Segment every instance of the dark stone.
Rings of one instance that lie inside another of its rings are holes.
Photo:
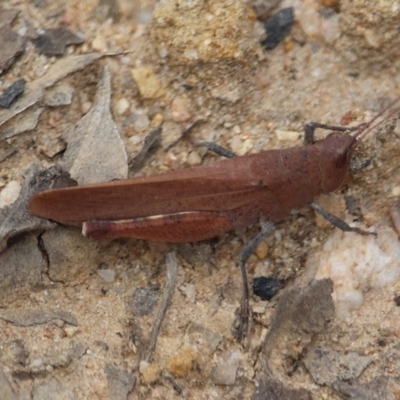
[[[280,286],[280,282],[276,279],[272,278],[262,277],[256,277],[253,282],[253,293],[262,299],[267,301],[273,298],[277,293]]]
[[[281,10],[275,14],[268,20],[265,22],[264,26],[266,33],[267,37],[261,43],[265,49],[270,50],[276,47],[290,32],[292,28],[294,20],[294,7],[289,7]]]

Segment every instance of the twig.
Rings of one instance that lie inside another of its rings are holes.
[[[155,348],[157,339],[161,326],[163,320],[175,289],[177,277],[177,265],[178,265],[175,252],[167,253],[166,260],[166,286],[162,300],[151,331],[149,343],[144,357],[144,361],[150,362],[153,353]]]

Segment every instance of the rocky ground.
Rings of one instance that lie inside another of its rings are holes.
[[[7,98],[19,95],[9,108],[0,108],[0,248],[0,391],[2,399],[169,399],[183,397],[191,399],[397,399],[400,392],[398,369],[400,351],[397,341],[400,334],[399,315],[399,212],[395,205],[400,193],[400,129],[394,112],[357,147],[349,176],[340,190],[316,201],[351,224],[378,234],[365,236],[341,232],[316,216],[308,206],[292,212],[259,247],[248,263],[249,279],[263,275],[280,280],[279,294],[267,302],[252,294],[253,323],[246,348],[237,342],[232,329],[241,294],[238,257],[243,246],[259,231],[257,225],[206,242],[175,246],[129,239],[95,241],[82,236],[79,229],[59,225],[31,216],[26,207],[30,195],[43,186],[41,172],[53,166],[52,175],[66,170],[79,184],[99,182],[192,167],[221,159],[193,142],[211,139],[240,155],[271,149],[302,145],[304,123],[314,121],[338,125],[368,121],[400,94],[399,55],[400,4],[394,1],[297,0],[256,2],[225,0],[213,3],[197,0],[135,1],[9,1],[0,12],[0,36],[5,47],[0,57],[0,92],[19,81]],[[293,6],[294,22],[265,34],[263,23],[279,10]],[[160,331],[153,337],[151,331],[161,321]]]

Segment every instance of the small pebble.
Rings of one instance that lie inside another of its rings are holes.
[[[312,37],[316,37],[320,35],[321,29],[321,18],[318,13],[316,9],[309,7],[305,7],[302,12],[297,15],[297,19],[301,28],[307,36]]]
[[[66,143],[63,141],[57,138],[53,139],[51,139],[47,141],[43,145],[39,147],[41,152],[47,156],[47,157],[52,158],[63,151],[66,147]]]
[[[172,120],[179,123],[189,121],[192,116],[190,112],[190,103],[188,99],[184,98],[178,98],[180,97],[173,99],[171,106],[171,114]]]
[[[147,114],[140,114],[133,124],[134,129],[138,132],[140,132],[144,131],[149,127],[150,123],[149,116],[148,118]]]
[[[151,127],[156,127],[162,124],[164,120],[163,114],[159,113],[158,113],[156,114],[155,114],[151,121]]]
[[[108,51],[107,50],[107,44],[103,37],[97,36],[92,42],[92,47],[95,51],[102,52]]]
[[[266,310],[266,306],[264,305],[257,305],[252,308],[252,310],[253,314],[257,314],[261,315],[265,314]]]
[[[280,282],[277,279],[264,277],[256,277],[253,282],[253,293],[257,296],[264,300],[268,301],[274,297],[277,293],[280,286]]]
[[[154,364],[151,364],[145,361],[141,361],[139,367],[139,371],[141,375],[142,381],[142,383],[147,384],[147,385],[156,382],[159,378],[161,371],[159,367]]]
[[[139,317],[150,314],[153,310],[155,306],[156,306],[160,296],[160,292],[157,287],[151,287],[147,288],[143,287],[140,287],[135,290],[134,295],[132,301],[129,302],[127,306],[128,310],[135,316],[139,316]]]
[[[168,121],[163,124],[163,129],[161,135],[161,143],[163,148],[167,148],[178,141],[182,136],[182,130],[181,126],[176,123],[171,121]]]
[[[258,259],[263,259],[267,256],[268,252],[268,243],[264,240],[259,244],[255,250],[255,253]]]
[[[392,188],[392,192],[391,190],[392,196],[397,197],[399,197],[400,195],[400,186],[394,186],[396,187]]]
[[[143,98],[154,99],[160,97],[164,94],[161,84],[158,78],[149,68],[143,67],[139,67],[133,69],[131,73],[133,78],[137,85],[141,95]]]
[[[92,107],[92,103],[89,101],[87,101],[83,103],[81,107],[83,115],[84,114],[86,114]]]
[[[110,283],[114,282],[115,278],[115,271],[110,269],[100,269],[96,271],[98,272],[97,273],[105,282]]]
[[[187,161],[190,166],[196,166],[201,165],[202,161],[201,157],[200,156],[196,151],[192,151],[188,156]]]
[[[239,125],[235,125],[232,129],[232,133],[236,135],[240,134],[241,133],[241,129]]]
[[[39,366],[43,365],[43,359],[39,358],[35,359],[34,358],[30,364],[31,367],[34,368],[41,367]]]
[[[275,132],[276,136],[279,141],[289,141],[293,142],[299,139],[300,133],[296,131],[290,131],[277,129]]]
[[[129,108],[129,103],[127,99],[125,98],[121,98],[117,103],[115,109],[118,114],[121,115],[125,114],[126,112]]]
[[[164,58],[167,57],[168,53],[168,50],[165,48],[161,48],[158,53],[159,53],[160,58]]]
[[[70,326],[68,326],[64,328],[64,330],[67,336],[69,337],[73,337],[77,331],[78,329],[78,327]]]
[[[21,190],[21,186],[19,182],[15,180],[9,182],[6,186],[0,193],[0,209],[13,203],[18,199]]]
[[[196,300],[196,290],[194,285],[192,284],[188,284],[186,285],[182,285],[180,288],[180,289],[186,296],[189,300],[190,302],[194,304]]]
[[[66,84],[62,84],[48,90],[46,94],[46,104],[51,107],[56,107],[71,104],[74,92],[74,88],[70,85]]]
[[[239,354],[237,352],[233,352],[230,354],[226,354],[224,358],[228,359],[220,363],[213,368],[211,375],[212,382],[217,385],[223,385],[227,386],[234,385],[236,378],[237,370],[239,366],[240,358]]]
[[[233,136],[233,137],[229,142],[230,148],[236,155],[241,156],[246,154],[251,150],[253,146],[253,142],[251,139],[247,139],[243,140],[240,136]]]
[[[340,23],[339,17],[335,16],[332,17],[328,19],[323,19],[321,25],[321,33],[326,42],[331,44],[335,42],[339,38],[341,34]]]

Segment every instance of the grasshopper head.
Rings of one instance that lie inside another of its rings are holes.
[[[323,193],[329,193],[339,188],[344,181],[346,177],[352,155],[357,142],[355,137],[337,132],[332,132],[324,139],[319,141],[315,144],[319,150],[319,168],[321,172],[321,184]]]

